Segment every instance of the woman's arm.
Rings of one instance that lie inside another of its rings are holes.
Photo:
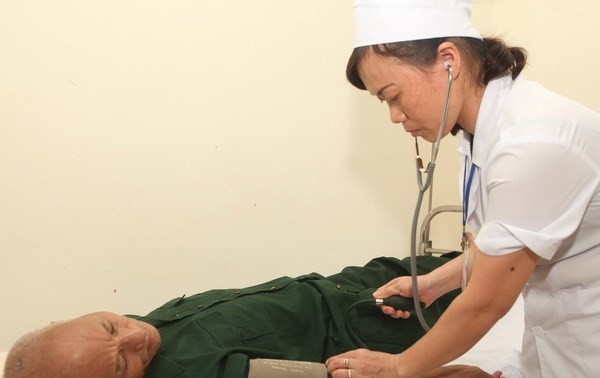
[[[326,361],[328,372],[335,378],[343,378],[348,376],[347,368],[343,364],[344,359],[348,358],[350,368],[357,371],[357,376],[376,376],[380,378],[395,378],[418,377],[446,364],[468,351],[513,305],[540,257],[526,248],[510,254],[499,256],[489,256],[481,253],[473,242],[471,248],[471,259],[473,263],[472,276],[466,289],[452,303],[427,334],[403,353],[396,355],[369,351],[364,349],[352,351],[331,358]],[[456,276],[456,269],[461,270],[462,261],[458,260],[443,270],[445,266],[438,268],[432,280],[445,288],[457,285]]]
[[[455,299],[433,328],[421,339],[405,352],[395,356],[396,377],[414,377],[448,363],[468,351],[513,305],[540,257],[526,248],[510,254],[499,256],[489,256],[480,252],[473,242],[471,249],[473,263],[472,276],[465,291]]]

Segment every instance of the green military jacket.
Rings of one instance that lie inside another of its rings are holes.
[[[340,273],[327,277],[312,273],[294,278],[282,277],[266,283],[243,289],[214,290],[188,297],[184,296],[172,300],[143,317],[131,316],[156,326],[161,336],[161,346],[144,378],[246,378],[249,358],[266,358],[323,362],[329,357],[357,347],[346,331],[345,314],[351,305],[361,299],[372,298],[373,290],[398,276],[410,275],[409,259],[377,258],[362,267],[347,267]],[[394,319],[385,315],[373,305],[359,308],[349,314],[350,326],[369,349],[399,354],[422,336],[424,332],[415,316],[406,319]],[[446,295],[423,311],[429,324],[433,324],[457,293]],[[426,273],[448,261],[445,257],[418,257],[419,274]]]

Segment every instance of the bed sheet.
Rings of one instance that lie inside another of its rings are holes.
[[[520,355],[523,331],[524,331],[524,304],[522,296],[520,296],[509,312],[500,320],[496,324],[474,347],[462,356],[451,363],[454,364],[465,364],[477,366],[490,374],[498,370],[503,371],[503,377],[510,378],[521,378],[520,367]]]
[[[502,370],[505,378],[521,378],[519,362],[521,340],[523,332],[523,300],[520,296],[512,309],[503,317],[483,339],[464,355],[452,362],[452,364],[465,364],[477,366],[490,373],[492,373],[497,370]],[[2,378],[3,374],[4,363],[7,352],[0,352],[0,378]]]

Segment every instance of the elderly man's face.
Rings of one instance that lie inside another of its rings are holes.
[[[86,315],[57,326],[56,341],[59,346],[57,351],[62,361],[68,362],[64,367],[70,371],[66,374],[70,377],[89,378],[142,378],[149,364],[160,346],[160,337],[157,330],[151,325],[108,312],[99,312]]]

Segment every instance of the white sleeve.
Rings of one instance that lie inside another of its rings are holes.
[[[528,136],[504,141],[500,141],[488,158],[485,175],[488,204],[485,214],[485,221],[476,238],[477,245],[485,254],[498,255],[510,253],[526,247],[543,258],[550,260],[564,240],[576,231],[582,220],[591,200],[598,190],[600,177],[597,165],[577,147],[570,146],[547,137]]]

